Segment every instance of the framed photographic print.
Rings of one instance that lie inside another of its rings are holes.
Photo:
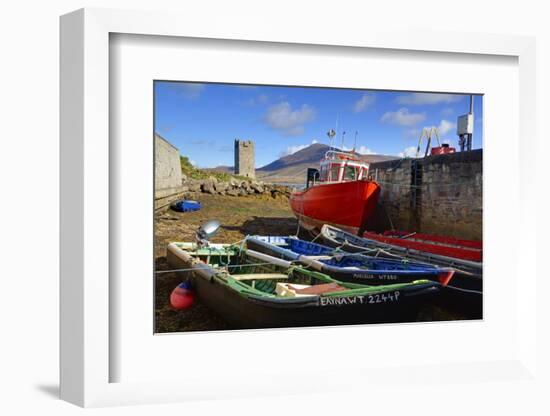
[[[355,89],[159,81],[154,81],[155,121],[155,333],[247,328],[252,329],[353,324],[482,319],[482,95],[362,90]],[[325,126],[332,113],[334,121]],[[474,113],[478,128],[474,130]]]
[[[430,385],[436,392],[457,381],[464,392],[503,382],[512,390],[537,385],[535,356],[536,340],[535,264],[528,259],[535,218],[527,213],[529,181],[525,172],[533,156],[517,143],[533,134],[534,100],[534,41],[528,38],[474,34],[433,34],[366,29],[359,37],[345,30],[328,33],[314,23],[306,35],[297,28],[282,31],[274,24],[247,23],[245,32],[234,32],[234,21],[206,26],[169,14],[86,9],[61,17],[61,208],[61,398],[83,406],[96,406],[320,392],[370,391],[383,398],[399,393],[413,401],[417,387]],[[507,228],[504,240],[501,226],[511,218],[521,218],[522,227]],[[498,394],[497,387],[489,387],[487,397]],[[520,264],[523,284],[517,285]]]

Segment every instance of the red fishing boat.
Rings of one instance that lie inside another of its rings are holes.
[[[353,152],[344,152],[330,149],[320,163],[320,170],[314,169],[308,169],[306,189],[293,192],[290,197],[290,206],[302,226],[310,230],[320,230],[323,224],[330,224],[356,234],[364,232],[367,220],[374,212],[380,191],[379,184],[369,179],[369,164],[363,161]]]
[[[482,262],[482,241],[461,239],[447,236],[441,236],[415,232],[397,231],[392,230],[379,234],[372,232],[365,232],[362,237],[397,246],[399,246],[424,252],[436,254],[459,259],[477,262]]]

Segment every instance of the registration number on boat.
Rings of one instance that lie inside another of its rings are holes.
[[[380,303],[393,302],[398,300],[400,294],[399,290],[394,292],[370,295],[367,296],[368,300],[368,303],[374,304],[376,303]]]
[[[350,296],[334,297],[321,297],[319,301],[319,306],[339,306],[343,305],[364,304],[378,304],[382,303],[395,302],[399,300],[400,294],[398,290],[393,292],[369,295]]]
[[[397,280],[398,276],[394,274],[366,274],[356,273],[352,276],[357,279],[368,279],[387,280]]]

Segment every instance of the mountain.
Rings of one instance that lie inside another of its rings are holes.
[[[304,183],[305,179],[307,168],[319,168],[319,162],[330,148],[329,146],[319,143],[315,143],[290,155],[284,156],[259,169],[256,169],[256,176],[261,179],[267,182],[275,182]],[[366,155],[356,154],[368,163],[397,159],[397,156],[375,155],[374,154]]]
[[[221,165],[213,168],[202,168],[202,170],[206,171],[210,171],[215,172],[233,174],[234,172],[234,167],[232,166],[227,166]]]
[[[315,143],[290,155],[284,156],[257,170],[257,171],[268,172],[273,172],[292,166],[305,163],[310,163],[319,162],[329,148],[329,146],[319,143]]]

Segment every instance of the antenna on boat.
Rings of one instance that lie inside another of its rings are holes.
[[[355,131],[354,144],[352,151],[354,154],[355,152],[357,139],[358,131]]]
[[[329,138],[329,147],[332,148],[332,141],[335,135],[336,135],[336,131],[334,129],[330,129],[327,133],[327,135]]]
[[[341,149],[343,152],[344,148],[344,140],[346,132],[344,130],[342,133],[342,138]]]
[[[338,128],[339,114],[337,114],[335,125],[335,129],[331,129],[327,132],[327,136],[329,137],[329,150],[333,149],[332,148],[333,140],[336,135]]]

